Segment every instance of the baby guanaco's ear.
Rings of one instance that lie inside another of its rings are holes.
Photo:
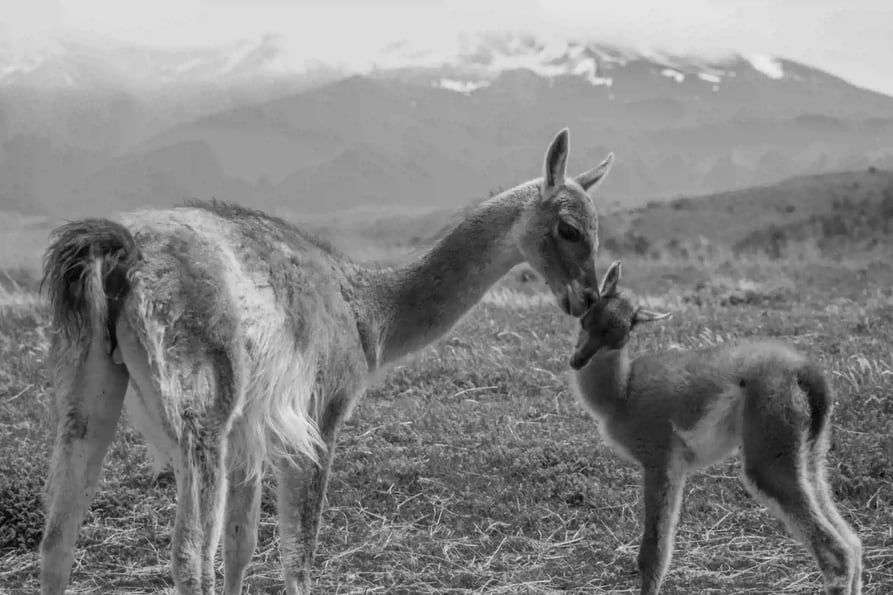
[[[634,325],[646,322],[651,322],[665,319],[670,317],[673,313],[660,313],[639,308],[635,312],[632,321]]]
[[[599,291],[600,297],[604,298],[617,294],[617,285],[621,277],[621,261],[614,261],[609,268],[602,280],[602,283]]]

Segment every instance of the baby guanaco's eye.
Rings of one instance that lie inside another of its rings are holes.
[[[582,238],[581,232],[574,226],[564,221],[559,221],[557,229],[558,235],[564,240],[571,243],[579,242]]]

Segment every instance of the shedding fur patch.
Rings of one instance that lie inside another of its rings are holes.
[[[150,217],[151,229],[167,238],[185,226],[213,248],[215,263],[213,293],[218,303],[197,305],[212,309],[205,314],[229,335],[219,338],[233,372],[232,387],[216,387],[212,363],[206,354],[185,351],[191,334],[184,320],[185,304],[169,304],[152,288],[165,283],[175,284],[180,270],[163,271],[139,270],[134,277],[134,292],[138,298],[136,329],[149,358],[163,402],[164,415],[172,425],[177,436],[182,436],[183,410],[197,394],[212,394],[228,388],[233,398],[223,431],[230,432],[228,461],[244,467],[250,476],[261,472],[264,461],[285,459],[297,464],[308,459],[318,463],[318,449],[322,447],[314,409],[314,384],[319,361],[318,349],[313,341],[297,344],[289,319],[263,272],[246,266],[234,247],[242,245],[236,228],[229,222],[203,211],[185,209],[174,212],[148,212],[134,216],[134,223]]]
[[[246,366],[249,372],[243,411],[231,438],[231,460],[244,464],[251,473],[260,472],[263,460],[284,460],[299,466],[305,456],[315,463],[319,462],[318,448],[324,448],[315,419],[310,410],[313,405],[313,390],[317,366],[317,355],[308,349],[298,353],[293,339],[273,330],[272,325],[266,328],[256,328],[246,332],[246,338],[251,348],[246,350]]]

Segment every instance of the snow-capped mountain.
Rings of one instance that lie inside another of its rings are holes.
[[[569,76],[580,77],[591,85],[611,87],[615,77],[632,65],[649,63],[662,75],[678,83],[688,80],[699,81],[710,86],[719,86],[728,79],[736,77],[743,68],[773,80],[802,77],[798,72],[787,73],[782,60],[765,54],[740,55],[730,52],[719,58],[674,55],[657,51],[641,51],[593,42],[573,41],[558,37],[547,38],[530,35],[514,35],[502,34],[463,39],[448,51],[438,50],[421,50],[402,44],[390,45],[373,64],[373,69],[380,72],[394,71],[417,72],[443,70],[442,87],[466,93],[485,86],[505,71],[525,69],[544,77]]]
[[[852,85],[826,72],[793,61],[761,55],[680,56],[595,43],[521,35],[488,35],[462,39],[448,49],[395,44],[352,63],[347,71],[323,63],[312,65],[284,39],[273,36],[217,48],[175,51],[106,45],[82,40],[44,40],[22,45],[0,44],[0,208],[96,212],[105,205],[171,204],[191,195],[245,201],[263,208],[283,206],[311,211],[367,205],[455,206],[484,191],[536,173],[543,145],[561,125],[572,128],[575,152],[582,159],[602,157],[610,149],[618,154],[616,169],[602,190],[615,203],[629,204],[686,193],[712,192],[807,173],[893,164],[893,99]]]
[[[575,76],[591,85],[612,88],[616,82],[647,65],[654,72],[678,84],[694,83],[716,92],[740,76],[754,76],[777,82],[802,81],[820,71],[766,54],[742,55],[730,52],[722,57],[679,56],[655,50],[644,51],[592,42],[525,34],[483,34],[457,37],[449,47],[425,48],[403,42],[393,43],[368,56],[357,56],[349,65],[328,63],[325,57],[308,57],[282,36],[270,35],[214,47],[183,49],[165,49],[128,45],[104,39],[43,36],[12,37],[0,31],[0,86],[27,86],[49,88],[105,87],[110,88],[152,88],[178,85],[262,83],[312,75],[319,81],[354,74],[380,74],[427,76],[434,85],[466,94],[486,86],[506,71],[526,70],[546,78]]]
[[[639,50],[600,43],[541,36],[498,34],[462,39],[449,49],[423,50],[403,44],[393,44],[369,68],[369,75],[417,82],[467,95],[480,92],[508,73],[518,71],[530,72],[545,80],[575,79],[599,90],[608,99],[627,103],[647,100],[696,99],[706,107],[726,105],[736,110],[750,103],[766,103],[768,98],[781,112],[792,113],[810,112],[827,113],[859,112],[869,113],[877,109],[889,115],[889,97],[856,88],[840,78],[807,65],[766,54],[742,54],[730,52],[717,56],[677,55],[657,50]]]
[[[743,105],[769,100],[783,110],[829,113],[886,110],[887,97],[858,89],[838,78],[807,65],[767,55],[742,55],[730,52],[720,57],[682,56],[654,50],[643,51],[600,43],[526,34],[482,34],[457,37],[452,44],[435,48],[400,42],[351,60],[349,64],[328,62],[326,56],[312,57],[296,49],[294,41],[274,34],[212,48],[164,49],[127,45],[107,40],[54,37],[5,38],[0,29],[0,88],[62,93],[124,93],[139,101],[150,101],[155,109],[165,109],[174,98],[183,113],[196,116],[233,107],[240,102],[258,102],[295,93],[357,73],[375,78],[396,79],[468,95],[487,89],[503,76],[526,71],[544,81],[571,79],[593,88],[612,101],[627,102],[697,99],[712,113],[717,105],[736,110]],[[203,104],[196,112],[182,107],[190,102]],[[729,116],[727,108],[712,116]]]

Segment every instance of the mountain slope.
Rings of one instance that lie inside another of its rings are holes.
[[[167,207],[182,203],[186,199],[196,198],[205,200],[213,198],[226,201],[245,201],[247,197],[261,197],[264,193],[227,175],[206,143],[198,141],[168,146],[138,155],[116,159],[100,170],[90,175],[80,184],[73,189],[67,202],[60,205],[60,210],[67,212],[86,212],[101,213],[111,205],[120,210],[148,207]]]
[[[458,92],[403,77],[354,77],[312,91],[250,108],[229,111],[172,129],[146,143],[147,147],[200,140],[207,142],[229,174],[252,184],[264,179],[296,205],[311,210],[343,208],[367,204],[445,205],[462,203],[489,190],[538,175],[542,149],[557,129],[566,125],[572,129],[572,168],[583,169],[612,149],[618,154],[617,166],[603,187],[603,194],[614,202],[629,205],[660,197],[707,192],[771,182],[800,173],[893,165],[893,119],[875,114],[863,117],[804,112],[789,116],[781,115],[780,102],[768,96],[723,118],[710,109],[670,96],[626,102],[610,97],[607,86],[593,85],[568,74],[547,78],[528,70],[504,72],[486,86],[470,92]],[[869,113],[874,95],[861,109]]]

